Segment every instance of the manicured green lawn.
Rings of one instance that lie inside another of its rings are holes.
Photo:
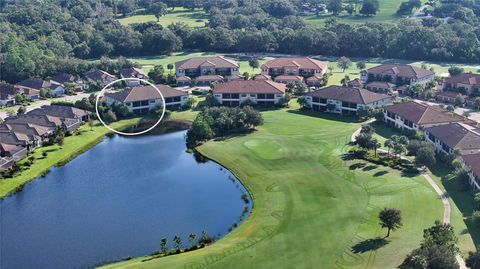
[[[79,135],[73,135],[65,138],[63,147],[56,145],[41,147],[34,150],[30,155],[36,158],[35,163],[12,179],[0,179],[0,199],[13,191],[20,186],[40,176],[48,171],[53,166],[67,162],[97,143],[101,141],[106,134],[110,132],[107,128],[102,125],[97,123],[92,129],[85,124],[81,126]],[[121,129],[138,122],[138,119],[131,119],[129,120],[120,121],[109,125],[115,129]],[[28,161],[28,156],[19,162],[21,166]],[[47,152],[47,156],[45,159],[42,155],[43,152]]]
[[[155,66],[153,65],[161,65],[165,68],[166,72],[170,72],[167,68],[167,64],[174,64],[176,62],[194,57],[205,57],[222,55],[235,58],[240,66],[240,73],[248,72],[251,75],[260,73],[260,69],[258,68],[254,70],[249,66],[248,62],[248,58],[244,57],[240,59],[234,55],[227,55],[218,53],[198,52],[177,52],[170,55],[151,56],[141,57],[132,57],[128,59],[141,65],[142,69],[147,72]],[[272,57],[262,57],[259,61],[260,66]],[[176,72],[173,69],[172,72]]]
[[[182,22],[192,27],[204,27],[206,22],[208,22],[208,15],[202,10],[197,10],[199,9],[193,11],[182,8],[177,8],[174,10],[169,10],[168,14],[161,17],[159,23],[164,26],[167,26],[173,23]],[[137,23],[152,22],[150,21],[156,22],[157,20],[154,15],[147,14],[143,14],[142,10],[141,12],[137,12],[137,15],[130,16],[125,18],[120,18],[119,20],[121,24],[126,25]]]
[[[409,64],[420,67],[424,64],[429,68],[433,68],[437,75],[448,76],[448,68],[453,65],[464,68],[465,72],[476,72],[480,69],[480,65],[476,65],[449,63],[445,63],[422,61],[415,61],[395,59],[371,58],[351,58],[352,64],[345,72],[340,68],[338,66],[336,61],[329,61],[328,66],[333,68],[332,72],[329,78],[328,85],[340,85],[343,78],[347,75],[352,80],[360,77],[360,70],[356,67],[356,63],[363,60],[366,64],[366,68],[370,68],[381,64],[392,63]],[[221,55],[225,55],[225,54],[202,52],[186,52],[179,52],[168,55],[137,57],[127,58],[130,60],[137,63],[147,72],[155,65],[163,65],[167,73],[168,72],[167,65],[186,59],[193,57],[201,57]],[[227,56],[235,58],[240,66],[240,73],[247,72],[251,75],[260,73],[260,69],[253,70],[249,66],[247,57],[240,57],[237,55],[227,55]],[[258,60],[260,65],[271,59],[271,57],[264,57]],[[330,73],[330,69],[326,72]]]
[[[238,176],[250,191],[254,199],[254,209],[245,223],[221,240],[205,249],[143,262],[143,257],[106,267],[109,268],[306,268],[393,268],[399,265],[407,253],[419,246],[424,228],[431,226],[435,220],[443,218],[443,205],[434,191],[423,178],[405,176],[396,171],[358,161],[341,158],[347,149],[351,134],[361,125],[346,118],[321,114],[300,112],[296,109],[263,112],[265,123],[257,132],[244,136],[209,142],[198,148],[201,153],[222,164]],[[378,225],[377,214],[384,207],[395,207],[402,210],[405,225],[388,239],[381,239],[387,232]]]
[[[380,7],[378,13],[374,16],[362,16],[358,13],[358,15],[349,16],[345,11],[340,14],[337,18],[340,22],[345,23],[354,23],[377,22],[395,22],[402,18],[396,14],[396,12],[402,1],[394,0],[379,0]],[[327,13],[329,14],[313,15],[304,16],[304,20],[308,23],[316,25],[324,25],[326,19],[335,17],[331,13]],[[362,5],[358,5],[358,11],[360,10],[361,6]],[[422,0],[423,3],[427,1]]]
[[[430,169],[429,173],[434,180],[435,180],[442,190],[447,191],[450,197],[451,213],[451,222],[459,239],[459,246],[465,258],[468,254],[468,251],[473,251],[476,245],[480,244],[480,225],[473,223],[469,218],[474,209],[473,197],[473,193],[469,191],[465,191],[457,180],[451,179],[450,175],[451,171],[447,169],[443,163],[439,163]],[[384,141],[394,135],[403,135],[400,131],[382,124],[374,124],[373,126],[376,132],[374,135],[383,146]]]
[[[451,63],[446,63],[423,61],[417,61],[394,59],[372,58],[351,58],[352,62],[351,66],[343,72],[342,68],[339,68],[336,61],[330,61],[328,66],[334,68],[332,73],[329,79],[328,85],[340,85],[343,78],[348,75],[351,80],[355,79],[360,77],[360,70],[356,67],[356,63],[360,61],[365,61],[367,69],[381,64],[393,63],[404,64],[409,64],[420,67],[424,64],[428,69],[433,68],[437,76],[448,76],[448,68],[452,66],[458,66],[462,68],[467,72],[478,72],[480,69],[480,65],[475,65]]]

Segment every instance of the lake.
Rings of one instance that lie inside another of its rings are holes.
[[[243,212],[246,206],[251,211],[252,200],[247,204],[240,197],[247,192],[240,182],[227,170],[212,161],[197,161],[193,154],[187,154],[184,139],[185,131],[166,134],[132,137],[114,136],[105,140],[62,167],[55,167],[44,177],[33,181],[20,192],[0,202],[0,239],[1,243],[0,264],[2,269],[23,269],[90,268],[100,263],[149,254],[160,249],[161,238],[167,237],[172,248],[175,234],[181,237],[185,247],[189,246],[188,235],[194,233],[199,237],[204,230],[211,236],[218,238],[227,234],[233,225],[241,223],[246,216]]]

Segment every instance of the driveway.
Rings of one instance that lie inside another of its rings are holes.
[[[60,101],[75,102],[75,101],[83,99],[84,97],[88,97],[91,93],[77,93],[77,95],[68,96],[60,97],[62,98],[57,98],[53,101]],[[51,100],[38,100],[27,106],[27,109],[26,107],[27,112],[45,105],[49,105],[51,104]],[[5,119],[8,115],[6,110],[2,110],[1,112],[0,110],[0,118]],[[16,105],[18,106],[9,107],[9,109],[12,109],[13,111],[17,111],[20,106]]]

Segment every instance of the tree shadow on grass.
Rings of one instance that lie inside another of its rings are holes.
[[[350,171],[351,170],[354,170],[363,168],[367,165],[364,163],[356,163],[349,166]]]
[[[383,238],[375,238],[373,239],[368,239],[360,242],[353,246],[352,247],[352,252],[356,254],[364,253],[370,251],[375,251],[391,242]]]
[[[379,177],[385,175],[389,173],[388,171],[380,171],[376,172],[373,176],[375,177]]]
[[[366,166],[361,170],[366,171],[370,171],[375,169],[378,168],[378,165],[369,165],[367,166]]]

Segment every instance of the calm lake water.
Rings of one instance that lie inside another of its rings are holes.
[[[63,167],[53,168],[47,176],[36,180],[26,186],[23,191],[0,202],[0,238],[1,244],[0,269],[23,269],[90,268],[101,262],[117,260],[129,256],[142,256],[159,249],[161,238],[167,237],[170,243],[177,234],[187,246],[189,233],[196,233],[198,238],[203,230],[216,237],[225,235],[234,223],[239,223],[246,205],[241,197],[246,191],[237,179],[228,171],[212,161],[197,162],[193,155],[185,152],[184,131],[161,135],[130,138],[115,136],[105,140]],[[248,205],[250,211],[251,201]]]

